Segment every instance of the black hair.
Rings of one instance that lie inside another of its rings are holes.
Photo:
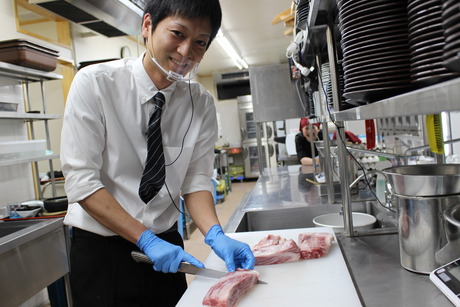
[[[211,35],[207,47],[208,49],[215,36],[216,36],[221,24],[222,14],[219,0],[149,0],[146,5],[144,11],[144,17],[148,12],[151,16],[152,30],[151,28],[152,33],[156,28],[159,22],[168,17],[173,16],[178,16],[193,19],[209,19],[211,24]]]

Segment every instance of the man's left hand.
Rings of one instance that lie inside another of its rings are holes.
[[[235,240],[225,235],[220,225],[213,225],[206,235],[205,241],[221,259],[225,261],[228,271],[232,272],[239,268],[250,270],[254,269],[255,263],[255,258],[248,244]]]

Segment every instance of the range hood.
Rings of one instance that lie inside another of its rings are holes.
[[[144,5],[146,0],[29,0],[29,3],[39,6],[75,23],[86,27],[96,32],[108,37],[112,37],[139,34],[141,25]]]

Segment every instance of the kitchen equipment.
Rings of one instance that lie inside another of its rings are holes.
[[[374,120],[365,120],[365,124],[366,130],[365,129],[366,135],[366,148],[369,150],[375,148],[376,144],[376,138],[375,125]]]
[[[451,164],[443,165],[418,165],[389,168],[383,170],[391,187],[390,191],[394,196],[397,203],[399,224],[399,236],[401,265],[408,270],[419,273],[428,274],[438,267],[460,256],[459,250],[448,236],[449,226],[443,217],[447,209],[460,202],[460,169],[458,165]]]
[[[44,203],[44,207],[47,212],[57,212],[66,211],[68,207],[68,200],[66,196],[58,196],[60,197],[56,197],[48,198],[43,201]]]
[[[393,190],[394,194],[409,196],[426,196],[447,195],[460,194],[460,164],[445,164],[441,165],[435,164],[428,164],[426,165],[415,165],[394,167],[384,169],[383,171],[386,175],[387,179]]]
[[[58,51],[33,42],[21,39],[15,39],[0,42],[0,61],[31,68],[46,71],[54,71],[57,65]]]
[[[430,149],[433,153],[440,154],[444,154],[444,145],[443,138],[442,121],[441,114],[427,114],[426,117],[426,129],[428,141]]]
[[[330,150],[330,154],[332,159],[333,173],[333,182],[340,182],[339,176],[340,172],[340,168],[339,161],[337,153],[337,146],[333,140],[329,145]],[[324,141],[314,141],[314,144],[317,149],[320,162],[320,171],[324,173],[325,169],[325,161]],[[353,157],[349,154],[349,178],[350,182],[354,181],[356,177],[356,168],[355,163]]]
[[[446,229],[449,241],[460,241],[460,203],[453,205],[447,209],[444,213],[444,217],[447,222]]]
[[[15,209],[15,212],[22,218],[27,218],[34,217],[39,213],[42,208],[41,206],[31,206],[23,205],[19,208]]]
[[[68,239],[62,218],[55,218],[43,220],[39,219],[23,220],[16,220],[0,223],[0,288],[1,306],[22,306],[27,305],[26,301],[39,292],[64,276],[66,292],[71,290],[68,277],[69,267],[67,248]],[[66,306],[71,306],[70,297]]]
[[[330,251],[325,257],[284,263],[275,265],[256,266],[255,270],[260,273],[260,277],[268,283],[262,287],[253,287],[239,302],[238,307],[268,307],[291,306],[351,307],[362,306],[337,241],[333,241]],[[235,233],[226,233],[231,237],[253,246],[269,234],[279,235],[283,238],[297,240],[299,233],[316,232],[326,232],[333,233],[333,229],[322,227],[305,228]],[[197,276],[193,280],[176,307],[201,306],[202,301],[209,288],[215,284],[214,280]],[[205,262],[206,266],[225,271],[225,263],[212,252]]]
[[[341,42],[343,54],[344,88],[344,95],[350,104],[357,105],[374,101],[407,91],[410,87],[410,66],[409,59],[410,53],[407,32],[408,27],[407,14],[407,3],[399,1],[378,1],[338,1],[339,29],[342,37]]]
[[[340,213],[329,213],[331,214],[326,214],[318,216],[313,219],[313,223],[317,226],[328,227],[332,228],[336,232],[344,232],[344,226],[343,215]],[[354,230],[368,230],[373,228],[376,221],[376,218],[373,216],[365,213],[353,212],[352,215],[353,222],[353,226]]]
[[[443,63],[443,52],[448,44],[443,34],[443,20],[448,19],[442,16],[442,11],[441,7],[443,1],[439,0],[432,1],[422,0],[412,0],[408,2],[408,18],[409,24],[408,33],[409,43],[411,51],[411,82],[419,87],[433,84],[448,80],[456,77],[460,74],[451,71]]]
[[[447,297],[455,306],[460,307],[460,258],[459,258],[451,262],[436,269],[430,273],[430,279]]]
[[[447,220],[453,225],[459,228],[460,228],[460,204],[456,204],[444,212],[444,216],[446,220]],[[457,231],[454,233],[458,233],[458,228]],[[456,237],[459,238],[460,238],[460,237]]]
[[[446,263],[450,261],[460,255],[460,204],[456,203],[444,211],[444,218],[446,221],[445,227],[447,238],[448,243],[440,250],[436,254],[436,260],[440,263]]]
[[[195,275],[218,279],[223,277],[229,272],[225,271],[220,271],[206,268],[202,269],[188,263],[182,262],[178,270],[180,272]],[[131,253],[132,258],[137,262],[145,262],[143,263],[154,264],[148,257],[148,256],[141,252],[133,251]],[[267,283],[259,279],[258,284],[265,284]]]
[[[460,256],[459,251],[457,251],[444,256],[444,262],[440,262],[436,255],[448,244],[446,233],[446,223],[443,217],[443,212],[451,205],[460,202],[460,195],[424,197],[418,197],[397,195],[397,200],[399,227],[400,253],[402,266],[407,269],[414,272],[428,274],[436,268]]]
[[[443,62],[446,67],[453,71],[460,72],[460,41],[458,38],[460,19],[460,10],[457,0],[444,0],[442,7],[443,31],[443,36],[446,43],[443,48]]]
[[[277,145],[274,139],[274,133],[273,122],[256,122],[255,119],[254,107],[251,94],[237,97],[241,138],[243,153],[245,176],[247,178],[258,178],[263,168],[277,167]],[[258,142],[259,138],[261,146],[259,149]]]
[[[333,142],[332,141],[329,147],[330,149],[330,154],[332,159],[333,173],[333,181],[335,182],[339,182],[339,173],[340,175],[338,161],[336,152],[337,148],[337,145]],[[319,160],[320,163],[319,168],[320,172],[324,173],[326,169],[325,164],[325,158],[324,141],[314,141],[314,144],[318,152]]]

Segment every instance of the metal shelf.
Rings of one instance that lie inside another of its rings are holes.
[[[31,163],[35,163],[35,167],[32,169],[34,178],[34,187],[37,200],[43,197],[40,187],[40,180],[37,161],[49,161],[49,169],[51,176],[53,191],[53,196],[57,196],[54,181],[54,176],[53,159],[58,159],[59,155],[51,151],[49,140],[50,136],[49,133],[48,120],[61,118],[61,115],[46,114],[46,104],[44,88],[44,81],[57,80],[63,79],[63,75],[29,68],[3,62],[0,62],[0,76],[2,80],[7,79],[22,83],[23,89],[25,91],[23,99],[27,110],[31,109],[29,98],[29,89],[28,84],[34,82],[39,82],[40,84],[43,108],[43,114],[35,113],[0,112],[0,119],[5,120],[22,120],[27,122],[28,128],[29,138],[34,139],[34,127],[33,122],[41,119],[44,123],[44,129],[46,134],[46,138],[48,142],[46,150],[12,154],[5,154],[0,157],[0,166],[7,166]]]
[[[8,157],[3,158],[2,159],[0,155],[0,166],[16,165],[17,164],[34,162],[39,161],[57,159],[59,158],[59,154],[55,154],[54,152],[53,152],[48,151],[39,153],[35,152],[27,153],[23,153],[15,155],[8,155]]]
[[[10,119],[25,120],[29,121],[36,120],[44,120],[57,119],[61,118],[61,116],[56,114],[47,114],[27,113],[7,112],[0,112],[0,119]]]
[[[0,76],[23,81],[32,82],[52,80],[56,80],[63,79],[63,76],[55,73],[38,70],[24,67],[16,65],[3,62],[0,62]]]
[[[434,114],[446,111],[460,111],[460,105],[459,101],[460,93],[460,77],[452,80],[430,86],[386,99],[366,105],[338,112],[333,113],[332,116],[335,121],[349,121],[404,116],[430,114]]]

